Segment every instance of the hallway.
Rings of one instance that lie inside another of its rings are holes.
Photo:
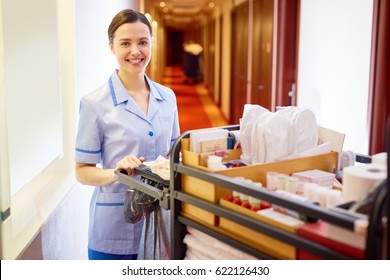
[[[229,124],[223,116],[219,108],[209,96],[207,88],[205,88],[203,84],[188,84],[184,83],[184,74],[182,70],[178,65],[174,67],[166,67],[164,74],[163,83],[166,86],[170,88],[175,92],[178,106],[180,127],[181,133],[183,133],[189,130],[213,127],[224,126]]]

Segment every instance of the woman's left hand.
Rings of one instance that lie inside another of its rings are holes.
[[[140,166],[145,160],[145,158],[143,157],[139,157],[139,158],[133,155],[128,155],[130,156],[126,156],[123,158],[118,162],[117,161],[116,168],[118,170],[126,170],[126,171],[129,176],[133,176],[134,174],[134,170],[135,168]]]

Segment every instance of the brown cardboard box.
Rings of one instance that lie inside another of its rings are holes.
[[[222,188],[213,184],[187,175],[183,175],[182,180],[182,191],[207,201],[218,203],[219,199],[231,193],[229,189]],[[182,162],[187,165],[201,169],[204,171],[216,172],[207,168],[207,156],[214,153],[210,153],[200,154],[189,151],[189,139],[183,139],[181,142]],[[218,217],[204,210],[189,204],[183,203],[182,206],[182,212],[184,216],[188,216],[192,218],[195,218],[211,225],[218,225]],[[223,161],[226,162],[235,159],[239,159],[241,154],[241,149],[226,150],[226,156]]]
[[[311,169],[317,169],[333,173],[337,170],[338,152],[332,152],[320,155],[302,158],[262,164],[233,168],[219,171],[214,171],[207,168],[205,162],[203,155],[189,151],[189,139],[184,139],[181,141],[182,149],[182,162],[187,165],[201,169],[201,170],[224,175],[228,177],[243,177],[251,180],[255,182],[261,182],[264,186],[266,183],[266,173],[269,171],[275,171],[291,175],[292,173]],[[223,188],[212,183],[201,180],[187,175],[183,175],[182,182],[182,191],[210,202],[218,203],[221,198],[233,192],[231,190]],[[183,203],[182,210],[183,215],[193,217],[198,217],[196,219],[217,227],[219,221],[217,216],[195,206],[189,206]],[[224,161],[228,161],[240,158],[241,152],[240,148],[233,150],[229,150]]]
[[[226,235],[230,236],[230,237],[255,248],[257,248],[270,255],[276,258],[283,259],[296,259],[297,249],[293,246],[251,229],[221,217],[220,216],[219,227],[224,230]],[[220,202],[221,206],[228,208],[237,212],[251,217],[292,233],[296,234],[298,227],[304,223],[292,217],[286,216],[286,222],[282,222],[269,217],[266,215],[261,215],[253,211],[223,199],[221,199]],[[258,212],[271,211],[273,209],[267,209],[265,210],[261,210]]]
[[[333,173],[335,173],[337,169],[338,157],[338,152],[332,152],[319,155],[295,159],[275,162],[248,166],[219,171],[217,173],[231,177],[243,177],[246,179],[250,179],[255,182],[261,182],[265,187],[266,183],[266,176],[268,171],[273,171],[290,175],[295,172],[299,172],[312,169],[316,169]]]

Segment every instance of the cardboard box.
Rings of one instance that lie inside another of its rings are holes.
[[[290,175],[296,172],[301,172],[307,170],[316,169],[332,173],[335,173],[337,170],[338,158],[338,153],[333,151],[332,152],[319,155],[295,159],[281,161],[269,163],[254,165],[246,166],[235,169],[230,169],[218,171],[219,174],[224,175],[230,177],[243,177],[246,179],[250,179],[255,182],[261,182],[266,187],[266,178],[267,172],[273,171]]]
[[[190,151],[190,140],[187,138],[181,140],[181,144],[182,162],[188,165],[193,167],[200,168],[200,169],[212,172],[212,170],[208,169],[207,166],[207,159],[208,155],[213,155],[214,153],[213,152],[205,153],[201,154]],[[230,150],[225,150],[225,156],[223,160],[223,162],[227,162],[231,160],[238,159],[240,159],[241,153],[241,149],[232,149]]]
[[[252,247],[260,249],[265,253],[279,259],[296,259],[297,253],[297,249],[293,246],[251,229],[221,217],[220,216],[219,227],[224,230],[226,235],[243,243]],[[220,199],[220,203],[222,206],[248,216],[254,219],[262,221],[289,232],[296,234],[298,228],[304,224],[302,221],[286,215],[284,220],[279,218],[275,219],[272,214],[273,209],[268,209],[257,211],[260,212],[267,212],[263,215],[235,204],[224,199]],[[276,214],[283,215],[280,212]]]
[[[189,151],[189,139],[184,139],[181,141],[182,153],[182,162],[187,165],[198,168],[204,171],[221,174],[230,177],[243,177],[251,180],[255,182],[261,182],[265,187],[266,181],[266,175],[268,171],[276,171],[280,173],[284,173],[290,175],[294,172],[298,172],[313,169],[317,169],[333,173],[337,170],[338,152],[332,152],[320,155],[307,157],[270,163],[246,166],[217,171],[214,171],[207,168],[203,155]],[[231,190],[223,188],[212,183],[201,180],[187,175],[183,175],[182,180],[182,191],[210,202],[218,203],[221,198],[233,192]],[[202,209],[192,206],[188,207],[183,202],[182,211],[183,215],[197,217],[197,219],[214,226],[218,225],[218,217]],[[241,152],[240,148],[233,150],[228,150],[224,162],[240,158]]]
[[[187,175],[183,175],[182,180],[182,191],[210,202],[218,203],[219,199],[231,193],[231,191],[213,184]],[[217,172],[207,168],[207,155],[210,155],[214,153],[198,154],[189,150],[189,139],[183,139],[181,142],[182,162],[187,165],[201,169],[210,172]],[[218,225],[218,218],[216,215],[194,206],[186,203],[182,203],[182,214],[188,217],[195,218],[211,225]],[[226,151],[226,156],[223,161],[226,162],[235,159],[239,159],[241,154],[241,149],[235,149]]]

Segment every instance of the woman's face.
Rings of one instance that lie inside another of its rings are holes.
[[[111,50],[116,57],[120,71],[125,71],[129,73],[143,73],[149,62],[151,57],[151,38],[149,28],[143,23],[138,21],[134,23],[127,23],[120,26],[115,32],[113,41],[110,45]]]

